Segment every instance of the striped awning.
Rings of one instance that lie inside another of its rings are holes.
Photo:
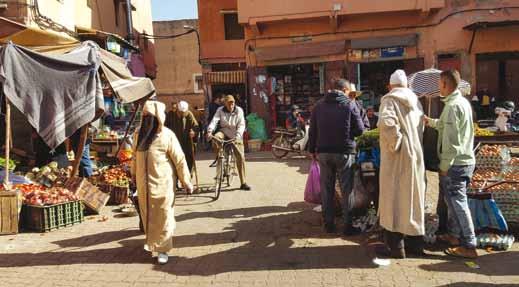
[[[210,72],[204,73],[204,80],[207,84],[211,85],[216,84],[241,84],[245,83],[246,79],[246,75],[245,71],[241,70],[237,71],[212,72]]]

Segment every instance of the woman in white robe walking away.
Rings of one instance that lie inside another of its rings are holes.
[[[190,180],[190,175],[183,151],[174,133],[164,126],[165,118],[165,105],[156,101],[148,101],[144,104],[141,126],[135,136],[134,145],[134,155],[132,165],[132,179],[136,184],[137,188],[140,213],[146,236],[145,243],[145,249],[153,253],[158,253],[158,264],[165,264],[168,260],[168,253],[173,247],[173,236],[176,225],[174,214],[175,184],[177,177],[190,194],[193,190],[193,186]]]

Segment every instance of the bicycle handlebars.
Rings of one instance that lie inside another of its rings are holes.
[[[210,138],[210,139],[215,140],[219,143],[222,144],[227,144],[231,143],[236,142],[236,139],[224,140],[223,140],[219,138],[214,136],[215,135],[211,135]]]

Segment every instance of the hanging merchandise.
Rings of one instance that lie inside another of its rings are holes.
[[[114,101],[112,107],[112,114],[114,118],[119,118],[120,116],[119,103],[116,101]]]
[[[247,121],[247,126],[251,139],[260,139],[264,141],[268,139],[265,126],[265,121],[261,118],[255,113],[251,113],[246,117]]]

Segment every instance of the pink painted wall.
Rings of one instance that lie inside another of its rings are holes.
[[[377,0],[368,1],[350,0],[285,0],[281,1],[277,0],[238,0],[239,16],[240,22],[251,24],[258,22],[265,22],[292,19],[302,19],[310,17],[323,17],[331,15],[335,5],[340,5],[340,10],[336,12],[339,15],[351,15],[372,13],[385,12],[408,11],[426,11],[433,9],[444,8],[446,0],[401,0],[397,1]]]
[[[254,48],[285,45],[298,45],[289,37],[306,35],[311,37],[312,42],[343,40],[348,43],[351,39],[401,35],[416,33],[419,37],[417,56],[424,59],[425,67],[432,67],[436,65],[438,53],[455,53],[460,54],[461,62],[461,72],[464,78],[475,85],[475,54],[480,53],[519,51],[519,37],[517,37],[519,26],[512,26],[500,28],[491,28],[478,31],[473,46],[472,54],[468,53],[472,32],[462,28],[475,22],[486,21],[494,22],[498,21],[519,20],[519,11],[517,1],[485,1],[447,0],[445,8],[428,13],[423,13],[419,11],[407,11],[340,16],[338,22],[337,33],[334,33],[328,19],[323,17],[267,22],[258,24],[259,31],[252,25],[245,24],[246,30],[246,44]],[[249,52],[246,57],[249,65],[256,66],[266,65],[255,58],[254,52]],[[246,1],[239,0],[240,9],[247,7],[243,15],[239,10],[240,17],[247,17],[252,14],[247,10],[249,6],[243,6]],[[410,1],[390,1],[397,6],[404,6]],[[299,11],[303,8],[296,7],[286,12]],[[251,3],[256,5],[258,1],[250,1]],[[311,1],[315,2],[329,2],[327,1]]]
[[[245,57],[244,46],[244,40],[225,40],[224,17],[220,12],[222,10],[237,10],[237,0],[199,0],[198,5],[199,25],[202,49],[201,53],[203,62],[214,63],[243,62]]]

